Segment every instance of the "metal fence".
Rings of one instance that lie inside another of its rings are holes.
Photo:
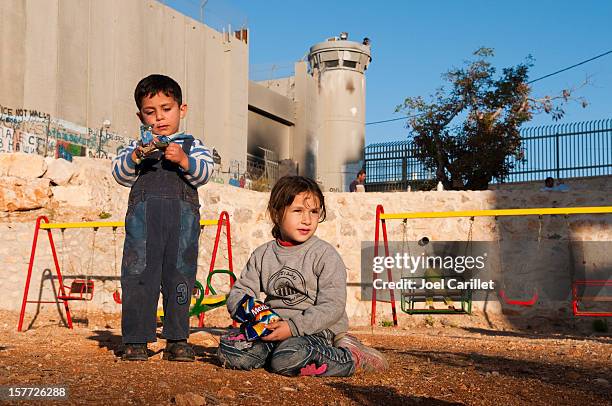
[[[246,176],[249,183],[248,188],[260,191],[269,191],[279,178],[279,164],[277,160],[264,156],[263,158],[251,154],[247,154],[247,167]]]
[[[366,185],[368,191],[383,191],[406,190],[410,184],[415,189],[417,184],[433,179],[435,174],[424,167],[422,163],[416,158],[417,147],[411,142],[407,141],[396,141],[396,142],[372,144],[365,147],[365,169],[367,174]]]
[[[528,128],[521,132],[522,138],[522,148],[524,155],[524,159],[520,161],[510,160],[515,166],[506,182],[518,182],[542,180],[549,176],[557,178],[589,177],[612,174],[612,119],[554,125],[548,126]]]
[[[612,119],[526,128],[521,131],[521,140],[522,160],[511,157],[507,161],[515,166],[504,180],[494,179],[492,183],[510,183],[542,180],[549,176],[556,178],[568,178],[612,175]],[[409,140],[395,142],[372,144],[365,147],[365,166],[367,174],[366,186],[368,191],[382,191],[405,190],[410,186],[414,189],[431,186],[436,173],[426,169],[416,157],[416,146]]]

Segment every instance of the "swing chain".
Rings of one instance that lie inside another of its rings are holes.
[[[543,216],[541,215],[539,215],[539,219],[538,221],[539,225],[538,234],[538,249],[539,251],[541,241],[542,239],[542,234]]]
[[[408,242],[407,241],[407,218],[402,219],[402,245],[401,250],[402,248],[402,253],[403,255],[406,251],[406,247],[408,252],[407,252],[409,257],[411,257],[411,254]],[[403,279],[405,277],[404,272],[404,268],[402,268],[402,274],[401,278]]]
[[[471,216],[469,220],[470,221],[465,249],[464,255],[467,256],[468,252],[469,249],[471,254],[471,252],[473,236],[473,228],[475,220],[475,216]]]
[[[503,282],[503,272],[504,268],[502,250],[501,242],[502,238],[502,229],[501,225],[497,216],[495,216],[494,219],[496,225],[497,233],[497,239],[496,237],[498,251],[499,273],[499,274]]]
[[[114,270],[115,276],[118,276],[117,269],[117,253],[116,246],[117,232],[117,228],[115,225],[113,228],[112,226],[113,236],[113,241],[114,261]]]
[[[93,230],[92,241],[92,245],[90,262],[85,275],[86,286],[88,286],[88,282],[89,276],[93,267],[95,259],[95,244],[96,236],[98,231],[98,227],[94,227]]]
[[[66,251],[65,242],[65,228],[62,228],[60,229],[61,233],[62,244],[61,255],[61,269],[65,271],[65,266],[64,268],[65,262],[65,249]]]

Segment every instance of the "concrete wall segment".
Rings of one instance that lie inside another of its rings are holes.
[[[22,40],[26,34],[26,18],[27,14],[26,3],[21,0],[0,1],[0,37],[3,41],[0,51],[0,81],[3,85],[2,92],[0,92],[0,105],[5,106],[21,106],[24,102],[24,74],[26,62],[26,55]]]

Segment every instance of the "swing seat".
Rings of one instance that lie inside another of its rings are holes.
[[[612,317],[612,295],[602,293],[606,288],[612,288],[612,280],[577,280],[572,283],[572,308],[574,316],[603,317]],[[604,288],[594,292],[590,289],[588,289],[594,287]]]
[[[453,289],[415,289],[403,289],[401,295],[401,307],[402,311],[408,314],[471,314],[472,300],[472,293],[470,289],[455,290]],[[432,277],[407,277],[401,278],[407,280],[418,280],[423,279],[438,282],[448,278],[441,275]],[[453,278],[458,279],[455,275]],[[420,303],[424,304],[419,306]]]
[[[205,296],[203,300],[202,299],[201,304],[211,306],[217,305],[218,306],[224,304],[227,298],[227,295],[223,294],[219,295],[211,295]]]
[[[86,279],[75,279],[71,284],[69,289],[64,285],[64,291],[68,290],[68,294],[63,295],[61,294],[57,296],[57,300],[73,300],[90,301],[93,299],[94,285],[94,281]]]
[[[498,292],[500,297],[506,304],[526,307],[530,307],[536,304],[538,299],[538,295],[537,291],[534,291],[534,293],[530,299],[526,300],[521,300],[509,299],[506,294],[504,289],[502,289]]]

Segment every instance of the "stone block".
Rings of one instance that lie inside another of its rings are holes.
[[[21,211],[37,209],[44,207],[49,201],[51,195],[51,191],[48,179],[32,179],[27,181],[23,178],[11,177],[0,177],[0,211],[10,212],[17,211]]]
[[[56,186],[52,188],[54,199],[64,205],[79,207],[91,207],[91,188],[83,186],[71,185],[66,186]]]
[[[17,177],[25,179],[34,179],[39,178],[47,171],[47,164],[42,156],[34,154],[28,154],[20,152],[14,153],[0,153],[0,176],[8,176]]]
[[[50,179],[54,185],[66,185],[70,180],[74,174],[75,169],[74,164],[64,159],[53,159],[48,161],[48,167],[44,177]]]

